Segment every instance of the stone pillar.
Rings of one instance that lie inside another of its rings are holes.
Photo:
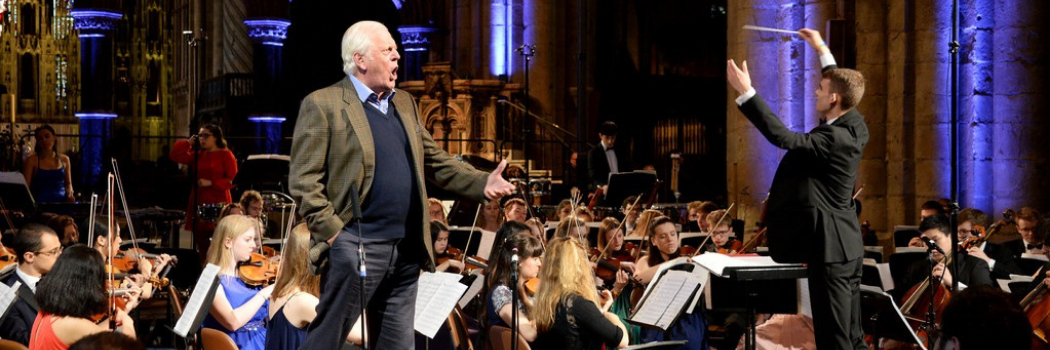
[[[264,154],[280,153],[279,144],[282,133],[282,123],[287,119],[281,112],[280,106],[283,77],[282,68],[283,55],[282,50],[290,22],[285,19],[262,19],[254,18],[243,21],[248,30],[248,37],[252,39],[254,55],[253,67],[255,78],[255,98],[256,102],[252,112],[247,119],[255,125],[255,132],[254,136],[264,138],[256,141],[256,152]]]
[[[81,153],[81,174],[77,174],[81,185],[93,186],[105,167],[106,147],[112,132],[112,120],[117,117],[113,107],[113,68],[112,34],[122,14],[111,10],[73,9],[71,13],[81,43],[81,99],[79,111],[73,114],[80,120],[80,133],[83,139]]]
[[[858,198],[862,203],[863,210],[861,221],[868,221],[873,229],[886,237],[890,236],[887,229],[891,227],[887,220],[888,179],[887,144],[887,109],[888,97],[887,84],[888,70],[892,61],[887,58],[888,46],[887,34],[888,6],[886,2],[856,1],[856,32],[857,68],[865,77],[866,83],[864,96],[857,108],[864,115],[869,132],[869,141],[864,152],[858,176],[858,183],[866,186]]]
[[[397,28],[401,35],[401,43],[404,53],[400,63],[404,69],[403,81],[423,80],[424,76],[422,69],[430,60],[431,36],[436,35],[443,31],[438,28],[430,26],[418,25],[404,25]]]

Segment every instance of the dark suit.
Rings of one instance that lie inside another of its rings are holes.
[[[9,286],[13,286],[16,281],[22,283],[17,292],[19,297],[13,302],[8,311],[0,321],[0,338],[17,342],[28,346],[30,335],[30,331],[37,315],[39,307],[35,299],[34,293],[18,275],[17,273],[13,273],[2,282]]]
[[[353,215],[349,191],[357,189],[365,214],[377,176],[385,176],[376,172],[376,144],[378,138],[389,138],[391,135],[374,135],[361,98],[348,76],[335,84],[312,93],[303,100],[295,128],[291,153],[292,160],[289,177],[291,195],[300,205],[299,211],[311,230],[312,253],[328,251],[330,261],[322,270],[322,291],[316,317],[311,324],[303,349],[334,349],[340,347],[360,311],[358,263],[356,250],[361,240],[349,232],[346,224]],[[420,266],[432,270],[434,258],[429,226],[421,211],[409,213],[403,239],[373,240],[365,238],[367,273],[364,293],[367,300],[369,338],[374,348],[411,348],[414,340],[413,313]],[[388,106],[398,114],[405,133],[415,177],[414,207],[426,208],[425,175],[440,187],[478,201],[483,200],[487,174],[453,158],[440,148],[420,121],[415,100],[406,91],[396,90]],[[339,233],[330,250],[324,241]]]
[[[1021,270],[1015,261],[1015,257],[1011,249],[1003,245],[991,243],[990,242],[985,244],[983,251],[989,258],[994,260],[995,264],[992,268],[991,273],[993,279],[1009,279],[1009,274],[1022,274]]]
[[[587,159],[587,163],[588,175],[593,189],[607,184],[609,175],[611,171],[605,149],[600,142],[588,152]],[[622,172],[626,171],[624,157],[620,156],[620,150],[613,148],[616,155],[618,171]]]
[[[759,95],[755,95],[740,106],[742,112],[772,144],[787,151],[775,173],[768,200],[768,243],[771,255],[776,262],[808,262],[810,289],[817,347],[821,349],[864,348],[860,323],[859,287],[862,265],[863,246],[860,227],[851,198],[863,150],[868,141],[868,130],[862,115],[853,108],[829,125],[825,123],[804,134],[789,130],[773,112]]]

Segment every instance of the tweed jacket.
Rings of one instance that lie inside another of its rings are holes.
[[[373,135],[361,101],[348,76],[337,83],[309,94],[301,104],[293,136],[289,179],[291,195],[300,206],[298,211],[305,219],[311,232],[311,258],[317,267],[322,264],[328,245],[324,242],[338,233],[353,216],[349,191],[356,188],[363,204],[367,200],[375,175],[375,138],[383,135]],[[427,208],[424,176],[439,187],[479,201],[485,200],[484,191],[488,174],[475,169],[467,163],[456,160],[439,147],[422,124],[414,98],[407,92],[396,89],[391,103],[401,118],[411,150],[418,189],[415,200],[420,201],[420,208]],[[429,267],[433,267],[434,258],[428,223],[424,211],[420,217],[408,219],[418,221],[420,237],[404,237],[420,243],[425,247],[430,259]]]

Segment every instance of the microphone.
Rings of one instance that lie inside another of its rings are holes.
[[[512,249],[512,253],[511,262],[516,266],[517,266],[519,262],[518,249],[516,247]]]
[[[929,249],[937,251],[943,255],[947,255],[946,254],[932,239],[921,239],[922,241]]]
[[[352,213],[353,217],[349,220],[352,222],[361,220],[361,204],[359,195],[356,186],[351,185],[350,193],[351,199]]]

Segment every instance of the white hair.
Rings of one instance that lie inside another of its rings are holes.
[[[372,45],[372,34],[378,32],[384,32],[389,33],[386,27],[382,23],[374,21],[359,21],[348,28],[343,37],[341,43],[341,55],[343,63],[343,71],[348,75],[352,75],[357,72],[358,68],[353,58],[355,53],[359,53],[366,56]]]

